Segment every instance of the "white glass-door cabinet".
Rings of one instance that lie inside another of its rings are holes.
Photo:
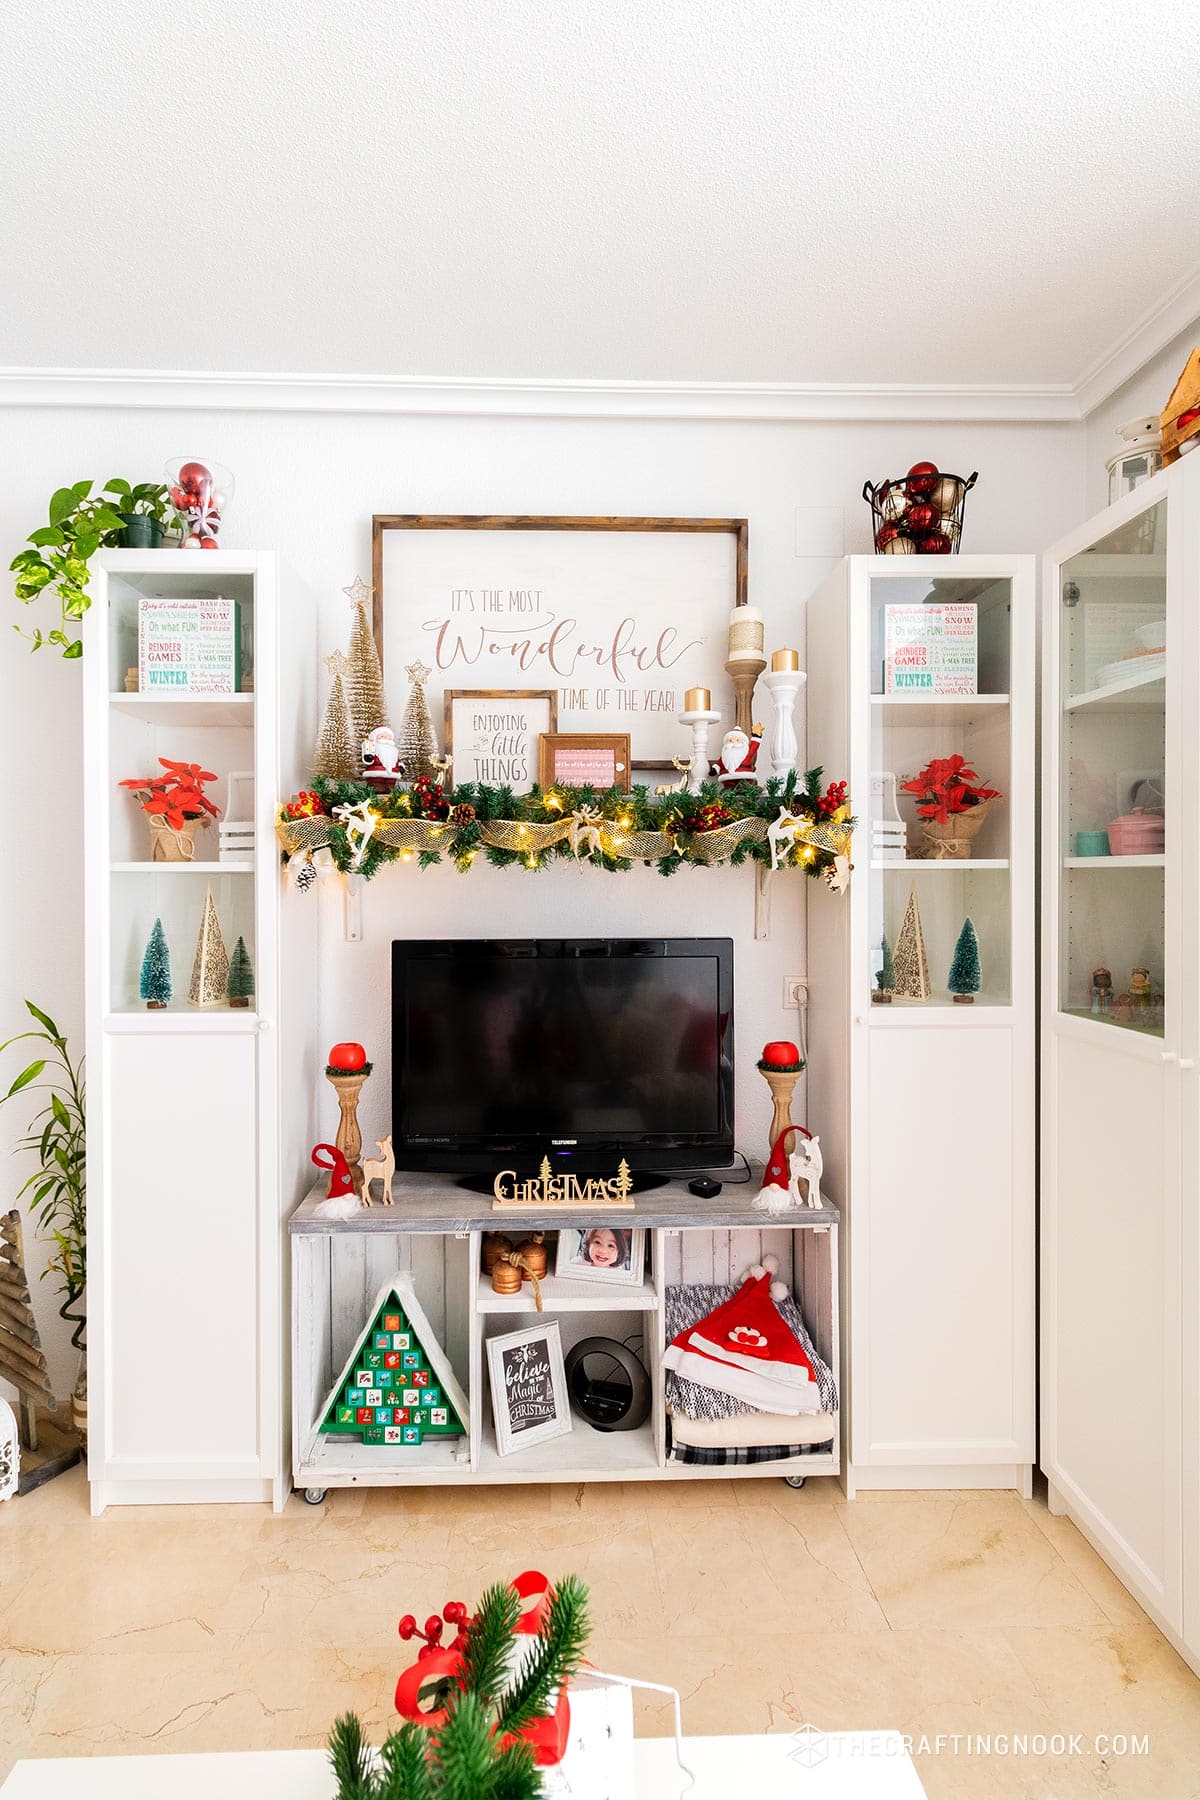
[[[1035,1451],[1035,982],[1034,915],[1035,561],[1034,557],[848,557],[808,603],[807,762],[848,774],[857,820],[849,900],[819,890],[809,905],[809,1125],[818,1135],[843,1214],[846,1487],[1030,1487]]]
[[[1047,553],[1044,577],[1042,1323],[1041,1459],[1054,1511],[1067,1511],[1151,1614],[1195,1660],[1200,1648],[1200,1386],[1198,1201],[1200,1113],[1200,625],[1200,458],[1191,458],[1150,480]]]
[[[277,795],[301,786],[312,739],[312,618],[290,593],[284,641],[278,631],[276,559],[272,553],[113,550],[97,556],[84,637],[86,994],[88,1089],[88,1264],[89,1474],[93,1512],[110,1504],[210,1500],[283,1501],[290,1486],[283,1344],[286,1217],[309,1184],[316,1071],[311,1030],[285,1029],[284,1007],[311,982],[316,907],[283,890],[273,836]],[[138,601],[222,599],[236,604],[241,672],[236,691],[203,696],[138,686]],[[122,780],[162,773],[162,758],[211,771],[210,795],[222,812],[254,823],[254,844],[232,860],[215,821],[197,835],[191,860],[153,860],[149,822]],[[255,993],[247,1006],[192,1007],[186,997],[209,893],[228,952],[242,938],[253,964]],[[139,988],[143,956],[157,920],[167,941],[172,998],[148,1008]]]

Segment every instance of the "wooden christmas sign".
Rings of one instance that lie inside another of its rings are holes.
[[[371,1316],[327,1399],[319,1431],[324,1434],[358,1437],[365,1445],[419,1447],[425,1440],[464,1436],[470,1425],[467,1399],[418,1302],[410,1280],[401,1273],[385,1284],[376,1296]]]
[[[0,1216],[0,1375],[18,1389],[24,1405],[28,1441],[36,1446],[36,1409],[40,1401],[52,1411],[57,1408],[33,1311],[24,1262],[20,1213],[15,1209]]]
[[[897,997],[925,1001],[931,994],[927,957],[915,888],[911,888],[909,894],[900,931],[893,954],[894,982],[892,990]]]
[[[635,1203],[631,1197],[633,1182],[627,1162],[622,1158],[615,1177],[607,1180],[591,1178],[582,1180],[572,1173],[554,1175],[548,1158],[543,1158],[537,1178],[520,1179],[512,1169],[498,1172],[493,1185],[493,1210],[593,1206],[633,1208]]]

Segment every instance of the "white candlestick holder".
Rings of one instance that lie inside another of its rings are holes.
[[[760,678],[760,683],[769,693],[776,713],[769,734],[768,768],[772,776],[784,778],[797,768],[798,746],[794,723],[794,711],[797,697],[807,678],[805,672],[791,669],[766,671]]]
[[[692,735],[692,752],[689,768],[687,791],[694,795],[699,794],[704,780],[707,776],[710,764],[708,745],[711,726],[719,722],[721,715],[715,711],[689,711],[679,715],[679,723],[690,728]]]

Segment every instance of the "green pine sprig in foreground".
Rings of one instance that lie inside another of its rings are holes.
[[[544,1790],[529,1744],[505,1740],[553,1711],[560,1687],[578,1671],[587,1638],[587,1589],[577,1577],[566,1577],[555,1587],[537,1644],[522,1673],[506,1688],[510,1653],[522,1603],[510,1585],[498,1585],[486,1591],[468,1628],[459,1681],[447,1699],[448,1717],[440,1727],[427,1728],[408,1721],[386,1739],[377,1756],[369,1746],[361,1720],[352,1713],[337,1718],[328,1738],[328,1754],[337,1785],[337,1800],[537,1800]]]

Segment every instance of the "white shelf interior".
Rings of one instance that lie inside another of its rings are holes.
[[[216,726],[251,727],[254,714],[254,693],[242,693],[214,696],[188,694],[164,695],[119,692],[110,694],[110,709],[116,714],[156,727],[177,723],[192,729]]]
[[[1128,676],[1092,690],[1076,694],[1066,700],[1064,710],[1071,713],[1086,708],[1098,712],[1122,712],[1140,709],[1161,711],[1165,703],[1165,677],[1159,665],[1154,671],[1143,674],[1133,671]]]
[[[229,874],[254,874],[254,862],[241,860],[215,861],[203,861],[195,859],[189,862],[134,861],[113,863],[111,867],[113,874],[144,874],[173,876],[194,875],[223,876]]]
[[[939,859],[899,859],[875,858],[869,865],[872,871],[891,872],[917,872],[955,870],[961,871],[968,866],[973,870],[1002,871],[1009,869],[1010,865],[1008,858],[973,858],[966,859],[943,858]]]
[[[576,1416],[571,1433],[502,1457],[497,1447],[491,1416],[485,1422],[479,1458],[479,1473],[487,1477],[502,1474],[513,1481],[566,1480],[620,1480],[659,1468],[650,1420],[632,1431],[600,1432]]]

